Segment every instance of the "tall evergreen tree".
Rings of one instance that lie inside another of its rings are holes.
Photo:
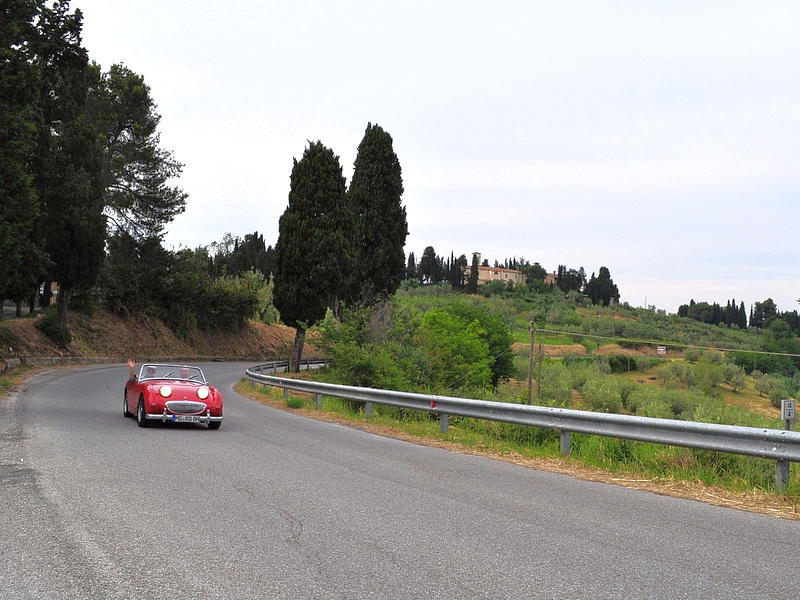
[[[391,136],[378,125],[369,123],[359,147],[354,164],[354,172],[347,194],[348,201],[355,219],[356,264],[352,271],[354,276],[352,300],[359,305],[371,305],[393,294],[397,289],[403,277],[405,264],[403,249],[408,232],[406,211],[402,204],[403,187],[400,163],[394,151]]]
[[[328,307],[336,309],[346,294],[353,263],[354,245],[350,234],[353,229],[353,221],[345,195],[345,181],[339,159],[331,150],[318,141],[309,144],[300,162],[295,159],[291,175],[288,206],[280,218],[276,257],[274,304],[286,324],[297,328],[291,361],[293,369],[298,370],[302,354],[306,328],[323,318]]]
[[[30,297],[43,279],[50,261],[35,234],[40,214],[40,203],[29,168],[35,155],[36,139],[36,111],[38,83],[31,47],[36,32],[33,25],[36,5],[30,0],[7,0],[0,11],[0,258],[0,298],[11,298],[17,303],[17,315],[21,314],[21,302]]]
[[[418,267],[418,277],[421,283],[433,284],[438,283],[439,259],[432,246],[429,246],[424,249],[423,254]]]
[[[473,255],[468,280],[467,278],[466,292],[472,294],[476,294],[478,290],[479,270],[479,257],[478,253],[473,253]]]
[[[608,306],[612,301],[619,302],[619,292],[617,287],[611,278],[610,273],[607,267],[601,266],[596,278],[594,272],[586,286],[586,293],[594,304],[602,303],[604,306]]]
[[[415,280],[417,276],[416,271],[416,263],[414,253],[410,251],[408,258],[406,269],[406,279],[411,280]]]
[[[59,341],[65,346],[69,340],[66,318],[69,300],[74,291],[88,288],[95,282],[102,260],[106,225],[103,213],[103,177],[102,140],[98,128],[98,105],[93,100],[92,91],[98,85],[99,69],[89,65],[87,52],[81,45],[82,15],[80,11],[69,13],[69,1],[41,5],[36,23],[37,34],[31,46],[34,64],[38,72],[38,140],[36,157],[33,163],[34,179],[43,207],[42,227],[47,251],[53,263],[52,275],[59,283],[58,303]]]

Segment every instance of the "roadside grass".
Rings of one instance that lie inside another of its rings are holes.
[[[19,383],[27,377],[31,372],[36,370],[36,367],[22,366],[10,370],[0,376],[0,396],[4,396],[9,390],[13,386]]]
[[[325,396],[321,397],[321,411],[317,411],[313,395],[290,391],[289,399],[292,407],[313,418],[329,418],[354,427],[379,429],[378,434],[412,436],[417,443],[452,444],[460,451],[483,453],[514,462],[544,460],[559,464],[557,471],[570,473],[584,469],[595,470],[608,474],[605,479],[591,476],[585,478],[615,482],[635,481],[643,484],[631,486],[649,489],[658,493],[670,493],[659,488],[691,487],[697,499],[701,499],[699,487],[713,489],[716,495],[726,492],[760,497],[759,503],[784,506],[786,510],[779,516],[800,520],[800,467],[791,462],[790,484],[782,495],[774,491],[775,461],[730,454],[581,434],[572,434],[572,456],[559,457],[559,431],[463,417],[450,417],[448,431],[442,434],[436,414],[373,404],[372,418],[367,418],[362,404]],[[235,386],[238,392],[269,405],[286,408],[287,404],[282,390],[251,385],[244,380]]]

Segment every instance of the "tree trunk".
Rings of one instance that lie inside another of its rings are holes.
[[[18,319],[22,316],[22,301],[15,301],[16,309],[15,315]]]
[[[35,293],[30,296],[28,300],[29,312],[29,316],[33,316],[35,309],[35,303],[36,295]]]
[[[301,327],[297,327],[290,363],[290,369],[294,372],[300,372],[300,361],[301,361],[304,343],[305,330]]]
[[[51,289],[52,281],[48,280],[44,282],[44,287],[43,292],[40,297],[39,304],[41,308],[45,308],[50,305],[52,294]]]
[[[63,348],[67,348],[70,340],[69,339],[67,327],[67,310],[70,293],[70,291],[67,287],[62,285],[59,289],[57,299],[58,319],[60,344]]]

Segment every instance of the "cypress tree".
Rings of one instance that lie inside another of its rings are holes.
[[[297,328],[291,361],[293,369],[299,370],[306,328],[324,317],[327,307],[337,309],[348,288],[349,275],[353,269],[353,220],[346,201],[345,182],[339,160],[331,150],[318,141],[309,145],[300,161],[295,160],[291,175],[288,206],[279,221],[279,236],[275,250],[276,257],[274,303],[284,323]]]
[[[0,255],[0,298],[10,298],[16,302],[18,316],[22,301],[30,297],[44,277],[50,262],[35,234],[40,214],[40,204],[28,166],[34,158],[36,143],[36,124],[37,78],[31,55],[31,45],[34,32],[32,24],[35,14],[33,2],[24,0],[9,0],[3,10],[3,19],[0,23]]]
[[[347,194],[348,201],[355,219],[355,268],[351,271],[355,278],[351,300],[358,305],[371,305],[395,293],[403,277],[405,264],[403,249],[408,232],[406,211],[401,202],[403,187],[400,163],[394,151],[391,136],[378,125],[369,123],[359,147],[354,164],[353,176]]]
[[[471,263],[469,276],[467,280],[467,284],[466,289],[467,293],[473,294],[477,293],[478,289],[479,270],[478,269],[478,253],[473,253],[472,263]]]
[[[412,280],[416,279],[416,263],[414,253],[410,251],[408,258],[406,269],[406,279]]]

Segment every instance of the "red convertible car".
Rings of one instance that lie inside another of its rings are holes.
[[[223,419],[223,403],[222,396],[216,388],[208,384],[201,369],[193,366],[160,364],[143,364],[136,375],[131,376],[125,387],[123,412],[126,417],[136,417],[139,427],[145,427],[160,422],[198,423],[207,424],[209,429],[219,429]],[[129,362],[133,373],[133,363]]]

